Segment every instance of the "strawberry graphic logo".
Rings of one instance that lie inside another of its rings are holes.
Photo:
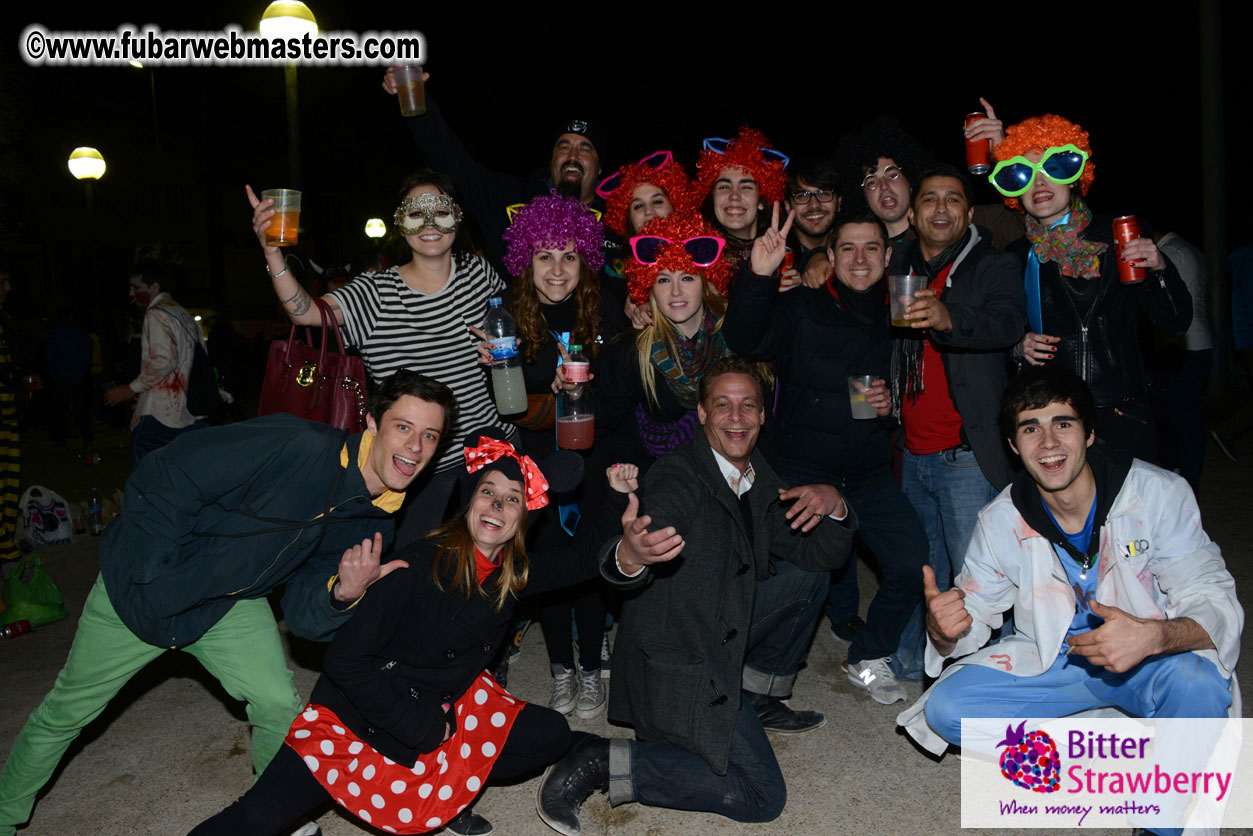
[[[1014,784],[1034,792],[1049,793],[1059,790],[1060,774],[1060,763],[1057,746],[1047,733],[1037,730],[1025,733],[1025,721],[1015,729],[1011,725],[1007,726],[1005,739],[996,745],[1005,747],[1001,753],[999,763],[1003,776]]]

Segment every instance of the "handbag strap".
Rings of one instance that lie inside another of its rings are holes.
[[[322,318],[324,334],[323,336],[324,342],[327,340],[326,333],[328,327],[334,332],[336,340],[338,344],[340,354],[346,354],[347,350],[340,331],[340,327],[336,321],[334,310],[323,298],[320,297],[313,300],[319,309]]]

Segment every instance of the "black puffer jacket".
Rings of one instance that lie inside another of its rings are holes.
[[[1061,338],[1053,362],[1075,371],[1090,385],[1097,408],[1147,401],[1148,386],[1137,335],[1137,319],[1142,313],[1161,331],[1180,334],[1191,323],[1192,307],[1189,293],[1173,264],[1164,255],[1165,269],[1149,273],[1146,281],[1132,286],[1119,283],[1110,216],[1096,216],[1082,234],[1083,239],[1110,244],[1100,258],[1100,278],[1090,280],[1062,277],[1056,262],[1042,263],[1039,270],[1044,333]],[[1007,248],[1020,259],[1024,273],[1031,242],[1024,237]]]

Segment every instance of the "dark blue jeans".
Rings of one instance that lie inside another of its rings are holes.
[[[904,454],[902,489],[918,515],[930,546],[928,562],[935,573],[938,589],[945,591],[963,567],[965,554],[977,523],[979,512],[996,497],[996,491],[983,474],[971,450],[946,450],[926,455]],[[918,681],[922,679],[925,636],[923,609],[920,604],[911,615],[894,658],[894,671],[900,679]]]
[[[148,454],[167,445],[184,433],[208,427],[208,420],[199,417],[191,426],[180,428],[170,428],[148,414],[141,417],[131,430],[132,454],[133,469],[138,467],[139,462]]]
[[[826,572],[807,571],[785,561],[775,561],[773,567],[775,573],[765,580],[758,582],[743,674],[743,688],[751,692],[785,698],[790,696],[798,668],[808,651],[825,597],[829,576]],[[836,521],[826,520],[819,525],[839,525]]]
[[[632,801],[663,808],[714,812],[736,821],[765,822],[778,818],[786,803],[786,784],[770,743],[752,706],[742,697],[735,723],[726,775],[717,775],[701,756],[675,745],[648,741],[613,741],[610,752],[610,803],[616,805]]]
[[[928,557],[928,541],[917,515],[887,466],[878,471],[836,484],[858,516],[860,537],[875,555],[881,574],[880,586],[869,607],[866,622],[849,649],[848,661],[853,664],[869,659],[890,657],[897,649],[902,633],[913,610],[922,599],[922,568]]]

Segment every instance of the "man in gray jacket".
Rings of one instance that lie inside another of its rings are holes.
[[[788,695],[824,595],[825,572],[842,564],[849,554],[856,519],[836,489],[826,484],[788,488],[754,448],[765,416],[766,389],[755,363],[733,356],[705,371],[698,413],[704,431],[692,443],[653,465],[644,480],[642,496],[649,515],[641,517],[634,493],[622,519],[624,536],[609,541],[602,550],[602,575],[613,584],[637,590],[625,600],[615,655],[615,684],[610,701],[610,718],[636,727],[636,741],[580,735],[562,760],[550,768],[540,786],[538,808],[543,821],[567,836],[580,833],[579,807],[593,789],[608,786],[611,805],[633,801],[666,808],[711,811],[739,821],[770,821],[783,812],[787,788],[760,718],[764,703]]]

